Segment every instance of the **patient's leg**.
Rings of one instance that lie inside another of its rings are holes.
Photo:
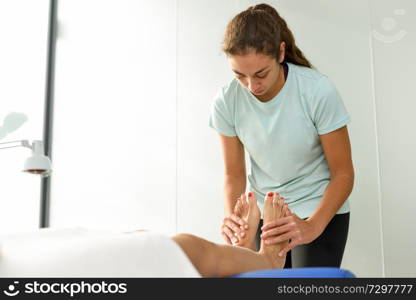
[[[202,238],[189,234],[182,233],[174,236],[172,238],[183,250],[202,277],[224,277],[255,270],[264,269],[270,269],[273,267],[266,255],[254,251],[243,247],[219,244],[212,243]]]
[[[190,234],[178,234],[172,238],[183,250],[196,268],[203,277],[225,277],[245,272],[263,269],[283,268],[285,258],[278,257],[278,252],[282,249],[282,245],[265,245],[262,243],[260,251],[258,252],[240,246],[222,245],[213,243],[206,240]],[[281,217],[285,212],[285,207],[282,202],[284,201],[273,203],[271,199],[265,201],[265,223]]]
[[[255,241],[257,229],[259,224],[260,218],[261,213],[256,200],[254,193],[250,192],[247,194],[242,194],[240,198],[236,203],[234,210],[234,214],[238,216],[247,222],[248,226],[248,230],[245,230],[245,235],[242,237],[237,237],[239,241],[233,244],[234,245],[244,247],[254,250],[256,250],[256,243]]]

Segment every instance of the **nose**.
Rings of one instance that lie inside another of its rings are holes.
[[[249,77],[248,82],[248,89],[253,92],[253,91],[257,90],[259,86],[258,81],[257,83],[254,79],[250,79]]]

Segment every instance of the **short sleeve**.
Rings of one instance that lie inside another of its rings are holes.
[[[237,136],[235,129],[234,123],[230,109],[226,104],[222,90],[216,96],[213,103],[211,108],[211,112],[209,122],[209,126],[215,130],[220,134],[226,136],[232,137],[233,136]]]
[[[320,135],[328,133],[338,129],[348,124],[351,120],[351,119],[346,109],[341,97],[333,83],[325,76],[320,79],[316,92],[312,99],[312,118],[318,133]]]

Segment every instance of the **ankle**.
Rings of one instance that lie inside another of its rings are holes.
[[[256,243],[254,241],[248,245],[247,248],[248,248],[254,251],[257,251]]]
[[[275,262],[274,262],[272,257],[266,252],[265,253],[264,249],[260,249],[258,252],[258,254],[262,256],[265,261],[266,261],[269,266],[270,270],[271,269],[277,268],[275,266]]]
[[[286,259],[286,254],[282,256],[278,256],[278,255],[275,249],[271,249],[272,246],[266,246],[262,244],[258,253],[267,259],[272,269],[281,269],[284,267]]]

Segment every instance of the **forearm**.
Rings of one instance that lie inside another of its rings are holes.
[[[318,227],[323,231],[339,209],[344,203],[350,194],[352,190],[354,182],[354,173],[350,174],[342,174],[332,177],[327,187],[322,198],[318,207],[312,215],[308,220],[310,222],[314,224]]]
[[[246,186],[246,179],[245,175],[243,176],[234,176],[227,175],[225,176],[224,189],[224,195],[225,199],[224,206],[224,212],[226,216],[230,215],[233,211],[236,201],[236,200],[241,194],[245,192]]]

